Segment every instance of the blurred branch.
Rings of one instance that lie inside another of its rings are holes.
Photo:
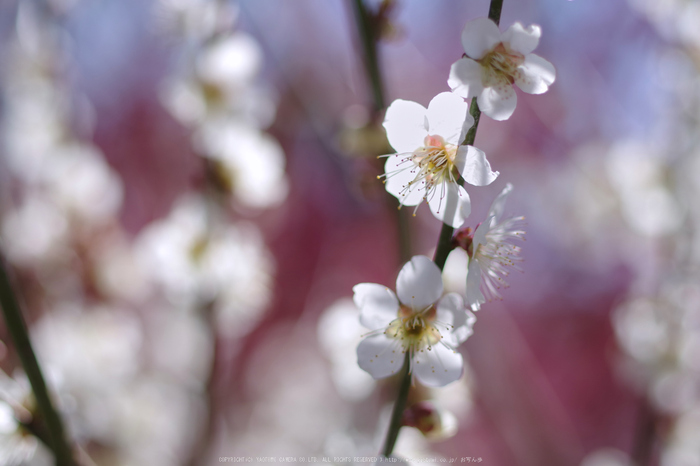
[[[377,57],[377,47],[379,32],[377,17],[369,12],[366,8],[362,0],[353,0],[353,8],[364,55],[364,60],[367,73],[372,91],[374,112],[375,116],[385,108],[385,102],[381,75]]]
[[[49,445],[55,456],[57,466],[71,466],[75,465],[71,448],[68,443],[60,417],[52,404],[44,378],[29,338],[26,326],[22,317],[21,311],[13,290],[6,270],[4,257],[0,257],[0,302],[8,330],[12,337],[14,345],[31,386],[36,400],[38,411],[44,421],[48,436]]]
[[[353,10],[363,51],[365,68],[371,90],[372,90],[373,110],[370,124],[375,125],[378,118],[386,107],[383,84],[377,51],[377,45],[379,40],[382,22],[386,20],[387,9],[381,9],[377,14],[369,12],[362,0],[353,0]],[[396,219],[396,224],[398,231],[399,261],[401,265],[411,259],[411,246],[408,217],[407,211],[397,208]]]
[[[632,452],[632,459],[637,466],[647,466],[651,464],[652,454],[653,454],[656,435],[656,425],[657,419],[656,414],[646,397],[642,397],[638,411],[637,428],[635,433],[634,444]]]

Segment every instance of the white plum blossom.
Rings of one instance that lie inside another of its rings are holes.
[[[518,21],[502,34],[494,22],[486,18],[478,18],[466,24],[461,39],[466,56],[454,63],[451,68],[448,84],[454,93],[466,99],[476,98],[481,111],[495,120],[507,120],[516,108],[517,97],[512,85],[515,84],[523,91],[530,94],[543,94],[556,79],[556,71],[551,63],[531,52],[537,47],[541,33],[540,26],[532,25],[526,29]]]
[[[195,145],[203,157],[211,161],[221,184],[233,195],[233,199],[245,207],[253,209],[262,209],[278,205],[286,199],[289,188],[285,172],[285,156],[282,148],[275,138],[253,126],[242,122],[224,118],[224,119],[211,120],[201,126],[194,138]]]
[[[505,202],[513,188],[510,182],[494,200],[487,215],[487,220],[477,226],[470,245],[467,251],[470,257],[467,278],[467,302],[474,311],[479,310],[482,303],[487,300],[502,299],[498,288],[508,286],[504,279],[509,273],[508,268],[520,270],[517,263],[522,260],[519,256],[521,248],[513,243],[513,239],[523,239],[525,233],[522,229],[522,223],[525,217],[511,217],[503,221],[498,222],[503,213]]]
[[[260,232],[255,225],[246,222],[228,223],[205,198],[188,194],[177,201],[168,217],[153,222],[140,233],[135,245],[138,260],[150,281],[162,288],[171,303],[192,308],[212,304],[219,332],[223,332],[230,336],[238,336],[248,332],[260,318],[270,300],[270,289],[274,264]]]
[[[25,464],[33,459],[38,443],[36,437],[27,434],[23,429],[17,420],[12,406],[3,401],[0,401],[0,464],[11,466],[17,466]]]
[[[396,293],[381,284],[363,283],[354,286],[354,302],[360,310],[360,323],[371,331],[357,347],[358,365],[375,378],[383,378],[399,372],[403,365],[406,353],[410,355],[410,372],[422,383],[429,386],[444,386],[459,379],[463,371],[463,358],[455,349],[471,335],[475,316],[465,308],[462,297],[456,293],[443,294],[442,274],[436,264],[424,256],[414,256],[401,270],[397,278]]]
[[[460,145],[468,129],[473,125],[474,121],[468,113],[468,106],[461,98],[445,91],[432,99],[427,109],[414,101],[395,100],[388,109],[384,123],[389,143],[398,152],[389,156],[385,164],[386,190],[399,199],[401,205],[417,206],[424,200],[428,202],[431,211],[435,217],[454,228],[460,227],[471,212],[471,203],[468,193],[459,183],[460,177],[468,183],[477,186],[488,185],[496,179],[498,172],[492,171],[484,152],[472,146]]]

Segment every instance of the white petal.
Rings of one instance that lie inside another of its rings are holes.
[[[483,90],[483,86],[482,75],[483,69],[481,65],[475,61],[469,58],[463,58],[452,64],[448,80],[448,84],[452,92],[465,99],[469,99],[479,95]]]
[[[414,356],[412,367],[413,374],[417,377],[419,381],[425,385],[435,387],[443,386],[455,381],[461,377],[463,370],[463,359],[461,354],[441,344],[437,344],[429,350],[427,349],[421,352],[417,352]]]
[[[517,97],[511,85],[506,83],[493,87],[485,88],[483,92],[478,96],[477,100],[480,110],[485,114],[495,120],[501,121],[506,120],[513,114],[517,104]]]
[[[461,146],[459,149],[455,159],[455,165],[466,182],[475,186],[485,186],[490,184],[498,177],[499,172],[492,170],[484,152],[473,146]]]
[[[402,153],[404,154],[395,154],[388,157],[385,166],[386,179],[385,188],[388,192],[399,199],[401,205],[412,206],[418,205],[423,201],[425,194],[425,181],[410,185],[410,189],[405,188],[415,179],[416,173],[416,166],[411,159],[411,154]]]
[[[497,25],[488,18],[478,18],[467,23],[462,31],[461,41],[467,56],[473,59],[481,59],[486,53],[494,48],[497,44],[501,42],[501,35]]]
[[[427,134],[427,128],[426,109],[421,105],[415,102],[398,99],[391,104],[387,110],[383,125],[387,132],[387,137],[392,147],[399,153],[412,152],[418,148],[423,146],[425,137]]]
[[[355,304],[360,310],[360,323],[365,327],[371,330],[381,329],[387,327],[397,316],[399,305],[398,299],[393,291],[382,285],[370,283],[362,283],[353,287],[354,294],[353,299]]]
[[[431,211],[436,218],[449,225],[455,228],[461,227],[471,212],[471,205],[469,196],[466,190],[456,183],[441,183],[429,197],[428,202]]]
[[[502,215],[504,210],[505,203],[509,194],[513,191],[513,186],[511,183],[507,183],[507,184],[504,188],[495,199],[492,204],[489,210],[487,217],[491,218],[490,225],[492,227],[496,224]]]
[[[387,377],[399,372],[403,364],[405,358],[398,340],[389,338],[383,334],[369,336],[361,341],[357,348],[358,364],[360,368],[369,373],[373,378],[378,379]]]
[[[437,306],[437,311],[436,320],[440,322],[437,327],[443,337],[443,342],[451,346],[456,347],[467,339],[473,332],[473,325],[477,317],[466,309],[462,297],[456,293],[449,293],[440,300]],[[450,328],[444,328],[447,324]]]
[[[486,301],[480,289],[481,281],[481,270],[477,260],[471,259],[468,267],[467,284],[467,295],[466,293],[467,303],[473,311],[477,311],[480,309],[480,305]]]
[[[525,61],[518,69],[515,74],[515,83],[523,91],[530,94],[541,94],[547,91],[549,86],[553,84],[556,78],[556,71],[553,65],[548,61],[534,54],[530,54],[525,57]]]
[[[521,23],[516,22],[503,33],[502,38],[502,42],[507,43],[513,51],[517,52],[523,55],[530,54],[538,45],[541,34],[541,28],[537,25],[530,25],[526,30]]]
[[[439,94],[431,100],[427,110],[427,117],[429,124],[428,132],[432,135],[438,135],[443,137],[447,143],[458,145],[463,132],[464,126],[468,123],[467,129],[473,125],[474,120],[468,113],[468,106],[464,100],[458,96],[450,92],[444,92]]]
[[[476,251],[479,245],[486,243],[486,235],[491,229],[493,224],[495,225],[495,217],[488,217],[485,221],[478,225],[474,233],[472,244],[473,248],[473,251]]]
[[[397,279],[397,294],[400,302],[417,310],[422,310],[433,304],[441,297],[443,290],[442,278],[440,270],[431,259],[425,256],[414,256],[410,261],[405,264],[399,273]]]

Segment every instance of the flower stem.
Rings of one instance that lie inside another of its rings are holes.
[[[448,225],[443,223],[434,257],[434,261],[442,271],[444,267],[447,257],[453,248],[452,239],[454,228]],[[481,114],[476,98],[472,98],[469,110],[469,114],[473,117],[474,121],[473,125],[467,132],[462,145],[474,145]],[[490,4],[488,17],[498,25],[500,22],[503,0],[492,0]],[[464,185],[464,180],[460,178],[460,184]]]
[[[367,10],[362,0],[354,0],[353,7],[355,18],[363,48],[365,67],[372,91],[374,113],[380,113],[385,106],[384,94],[380,69],[378,64],[377,51],[377,44],[378,40],[377,33],[376,21],[373,21],[371,15]]]
[[[434,261],[441,271],[444,267],[447,257],[453,248],[452,239],[454,228],[444,223],[443,223],[434,257]],[[475,140],[477,130],[481,114],[476,98],[472,98],[469,110],[469,114],[474,118],[474,125],[468,130],[462,145],[473,145]],[[492,3],[502,3],[502,0],[498,1],[492,1]],[[463,179],[460,179],[460,184],[464,184]],[[500,12],[500,7],[498,11]]]
[[[403,372],[396,401],[393,408],[389,427],[382,451],[382,455],[389,457],[393,451],[402,423],[404,410],[405,408],[412,377],[410,371],[410,354],[407,350],[405,357],[403,368]]]
[[[362,0],[353,0],[353,6],[354,16],[362,46],[364,57],[365,69],[372,92],[372,124],[376,122],[386,107],[382,77],[378,59],[377,46],[379,40],[378,31],[378,19],[369,12]],[[411,259],[411,244],[407,211],[403,209],[396,209],[396,222],[399,252],[399,263],[402,264]],[[393,201],[394,197],[388,196]]]
[[[43,375],[31,344],[18,302],[13,290],[6,270],[4,258],[0,257],[0,302],[8,330],[12,337],[15,347],[33,391],[39,413],[43,419],[48,433],[49,445],[55,456],[56,466],[71,466],[75,465],[71,448],[65,435],[61,419],[51,401]]]
[[[410,357],[407,351],[404,366],[404,371],[393,411],[382,454],[387,457],[391,455],[400,429],[412,377],[410,371]],[[434,257],[434,261],[439,268],[443,269],[448,255],[453,248],[452,243],[452,236],[455,228],[443,223]],[[474,118],[474,123],[467,133],[463,145],[473,145],[475,140],[481,113],[476,98],[473,98],[470,105],[469,114]],[[499,25],[503,0],[492,0],[489,9],[489,18]],[[355,0],[356,6],[362,9],[361,0]],[[376,53],[372,54],[376,61]]]
[[[499,26],[501,14],[503,2],[503,0],[492,0],[489,9],[488,18],[495,22]]]

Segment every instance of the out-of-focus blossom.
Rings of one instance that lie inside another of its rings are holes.
[[[143,301],[146,297],[150,289],[146,273],[140,265],[134,246],[121,231],[115,230],[110,234],[106,234],[92,243],[90,262],[92,269],[94,285],[102,296],[106,298],[135,303]]]
[[[448,84],[454,93],[466,99],[476,97],[481,111],[495,120],[506,120],[513,114],[517,103],[517,96],[512,86],[514,83],[523,91],[530,94],[543,94],[555,80],[556,72],[551,63],[531,52],[537,47],[541,34],[540,26],[532,25],[526,29],[519,23],[515,23],[502,34],[494,22],[486,18],[479,18],[465,24],[461,39],[466,55],[451,66]]]
[[[455,349],[471,335],[475,317],[465,309],[462,298],[456,292],[442,296],[443,288],[441,273],[438,267],[426,256],[414,256],[401,270],[397,279],[396,294],[388,288],[379,284],[362,283],[354,287],[354,302],[360,310],[360,323],[371,331],[357,348],[359,366],[376,378],[384,378],[396,373],[402,368],[406,353],[410,356],[410,371],[419,381],[429,386],[444,386],[460,378],[463,371],[463,358]]]
[[[470,258],[467,277],[467,302],[473,310],[479,310],[482,304],[487,300],[500,299],[499,288],[508,286],[504,279],[509,273],[509,269],[520,270],[517,264],[520,260],[520,247],[514,244],[515,239],[524,239],[524,231],[522,227],[523,217],[511,217],[501,221],[506,199],[512,190],[512,185],[508,184],[494,200],[487,215],[487,219],[475,229],[471,243],[467,248]]]
[[[217,454],[229,454],[272,457],[316,454],[320,456],[324,438],[331,433],[347,429],[351,416],[351,407],[337,396],[328,374],[328,367],[317,347],[314,329],[300,323],[293,328],[283,325],[269,330],[250,358],[243,388],[243,395],[253,400],[242,414],[234,418],[227,442],[220,442]]]
[[[154,375],[144,375],[119,391],[112,404],[114,415],[114,429],[109,439],[116,444],[117,450],[123,464],[145,466],[159,463],[164,460],[167,464],[179,464],[190,452],[201,428],[204,420],[203,410],[204,406],[198,396],[181,385],[173,384],[171,379]]]
[[[113,403],[120,391],[131,382],[140,369],[139,358],[143,330],[135,317],[126,311],[103,307],[90,309],[85,312],[79,303],[63,305],[41,319],[32,329],[32,335],[38,356],[43,366],[53,374],[56,381],[53,385],[59,396],[61,409],[72,433],[79,440],[95,439],[108,442],[114,434],[115,413]]]
[[[677,203],[667,185],[668,168],[659,157],[650,152],[647,144],[626,141],[615,144],[611,149],[606,160],[606,169],[611,184],[618,193],[624,218],[635,231],[648,236],[658,236],[671,233],[679,229],[682,221],[682,216]]]
[[[656,296],[631,299],[621,305],[614,311],[613,320],[620,345],[631,359],[632,366],[628,368],[628,374],[636,384],[646,391],[653,406],[665,413],[680,414],[698,403],[696,389],[700,376],[700,368],[697,363],[697,356],[700,351],[700,316],[697,311],[700,300],[700,289],[692,278],[688,280],[675,280],[665,284]]]
[[[194,41],[201,40],[211,36],[221,29],[229,27],[235,20],[237,16],[237,9],[233,7],[230,2],[225,2],[205,0],[157,0],[154,13],[157,28],[163,33],[175,39],[189,40]]]
[[[477,186],[486,186],[496,179],[498,172],[492,171],[484,152],[472,146],[460,145],[467,131],[473,124],[473,119],[468,113],[468,106],[463,100],[450,93],[441,93],[432,99],[427,109],[417,103],[398,99],[387,110],[384,126],[390,143],[397,153],[389,156],[385,164],[386,190],[399,199],[401,205],[416,206],[426,200],[434,217],[455,228],[461,226],[472,210],[468,193],[458,182],[461,176],[467,183]]]
[[[21,206],[8,212],[3,219],[2,226],[2,237],[5,251],[9,259],[18,264],[31,265],[47,261],[65,254],[65,248],[68,243],[68,223],[66,218],[57,206],[40,194],[32,194],[27,197]]]
[[[663,36],[670,40],[679,42],[696,47],[700,46],[700,30],[696,27],[700,18],[700,5],[698,2],[682,0],[629,0],[628,3],[634,8],[646,15],[650,21]]]
[[[8,466],[19,466],[32,459],[39,443],[35,437],[24,432],[23,429],[17,421],[15,415],[13,408],[7,403],[0,401],[0,464]]]
[[[174,384],[172,376],[162,376],[171,369],[160,365],[163,360],[155,357],[150,362],[144,358],[143,328],[135,316],[124,310],[101,308],[82,310],[79,305],[67,305],[42,318],[34,327],[32,333],[40,360],[57,381],[51,384],[59,394],[59,407],[65,416],[71,434],[80,442],[97,442],[108,447],[110,452],[126,464],[143,465],[153,464],[156,458],[171,458],[170,464],[187,454],[202,420],[202,408],[198,395],[184,384]],[[172,348],[194,348],[183,341],[171,341]],[[160,344],[166,335],[159,334]],[[144,369],[149,371],[146,377]]]
[[[331,371],[331,377],[340,396],[351,401],[358,401],[366,398],[376,385],[372,377],[358,367],[356,363],[357,357],[356,349],[361,340],[362,327],[357,318],[357,309],[352,300],[348,298],[342,298],[325,310],[318,323],[318,337],[321,348],[332,364]]]
[[[41,449],[40,444],[34,436],[29,434],[21,424],[31,422],[34,415],[35,403],[33,394],[25,375],[20,371],[12,378],[0,369],[0,464],[13,466],[22,464],[34,458],[35,454]]]
[[[121,206],[123,191],[121,179],[106,163],[104,159],[94,146],[78,144],[56,147],[56,153],[46,160],[44,179],[52,199],[65,211],[67,216],[74,216],[78,222],[94,225],[114,217]]]
[[[258,44],[253,38],[243,33],[238,32],[218,39],[208,44],[197,57],[196,66],[196,72],[205,87],[210,85],[212,90],[220,90],[225,93],[229,90],[235,94],[245,89],[253,80],[259,72],[262,64],[262,53]]]
[[[587,455],[580,464],[580,466],[633,466],[633,462],[626,453],[620,450],[612,448],[603,448],[594,451]]]
[[[162,286],[171,302],[186,306],[207,306],[213,303],[219,330],[231,336],[245,334],[260,317],[270,298],[270,286],[273,264],[259,231],[252,224],[241,224],[233,225],[223,222],[210,212],[213,207],[203,198],[190,196],[179,199],[168,217],[152,223],[140,234],[136,245],[141,264],[154,282]]]
[[[195,140],[202,155],[213,163],[217,180],[222,187],[233,195],[234,199],[245,207],[259,209],[271,207],[283,201],[288,193],[288,186],[285,175],[285,162],[284,153],[278,142],[270,135],[239,121],[224,119],[206,122],[200,129]]]
[[[433,440],[443,440],[453,436],[457,433],[458,423],[456,417],[449,411],[437,408],[433,403],[427,402],[420,402],[411,406],[405,410],[403,423],[407,426],[416,428],[427,438]]]
[[[429,444],[422,433],[415,429],[403,429],[399,436],[392,456],[407,464],[416,466],[421,465],[435,466],[446,463],[447,459],[431,451]]]
[[[173,309],[169,307],[153,309],[146,317],[147,322],[146,329],[151,337],[145,343],[146,350],[155,365],[163,372],[169,375],[186,387],[201,389],[210,373],[213,356],[214,336],[203,315],[191,312],[186,309]]]
[[[183,70],[166,79],[162,92],[162,99],[166,107],[183,123],[194,126],[204,123],[209,119],[219,119],[227,117],[234,117],[264,127],[270,123],[275,113],[274,103],[269,93],[262,88],[257,78],[262,64],[262,52],[256,41],[251,37],[241,32],[235,32],[203,44],[199,54],[195,55],[192,68]]]
[[[274,138],[261,129],[271,124],[275,113],[275,105],[270,93],[260,85],[259,75],[263,58],[261,48],[252,37],[240,31],[209,31],[200,42],[189,47],[183,47],[181,60],[185,65],[164,80],[161,95],[162,101],[173,115],[193,130],[192,142],[197,153],[206,158],[212,169],[210,173],[217,187],[232,195],[233,206],[251,209],[263,209],[277,205],[285,199],[288,191],[283,150]]]

